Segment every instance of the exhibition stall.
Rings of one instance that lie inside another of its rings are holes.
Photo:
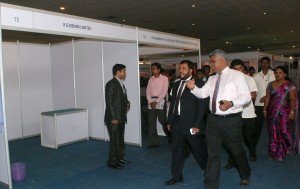
[[[16,38],[14,42],[1,42],[0,64],[1,68],[1,84],[3,104],[3,120],[4,125],[0,127],[0,183],[11,188],[10,168],[8,144],[8,140],[22,139],[28,137],[41,135],[41,113],[46,112],[72,108],[88,110],[88,137],[90,138],[108,141],[109,137],[104,122],[105,99],[104,94],[105,84],[113,77],[112,68],[114,64],[119,63],[126,65],[127,73],[125,85],[128,90],[128,98],[131,104],[125,131],[125,143],[140,146],[142,145],[141,134],[141,123],[140,116],[139,65],[139,44],[163,46],[177,48],[199,50],[200,46],[200,40],[196,39],[163,33],[95,20],[23,7],[5,4],[1,4],[1,30],[20,31],[20,35],[29,32],[74,37],[78,40],[68,40],[63,42],[42,44],[33,42],[23,42]]]

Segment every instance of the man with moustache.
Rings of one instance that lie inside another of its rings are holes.
[[[226,54],[222,49],[217,49],[209,54],[211,63],[216,74],[216,75],[210,77],[203,87],[201,88],[195,85],[195,81],[191,80],[187,82],[187,86],[196,97],[201,98],[205,98],[210,97],[210,106],[211,114],[208,115],[207,122],[206,133],[208,157],[204,185],[206,189],[219,189],[219,183],[221,164],[221,158],[222,146],[224,145],[237,168],[237,169],[241,178],[240,186],[246,186],[250,184],[250,175],[251,171],[244,148],[243,149],[242,140],[243,137],[242,132],[242,118],[241,113],[243,110],[243,106],[251,101],[251,97],[244,74],[235,70],[230,69],[227,64]]]
[[[261,65],[261,71],[253,76],[254,79],[256,83],[258,90],[257,96],[255,100],[255,112],[257,116],[256,121],[254,126],[255,132],[254,138],[255,142],[255,147],[256,149],[261,134],[264,123],[264,103],[266,95],[266,90],[269,82],[274,81],[275,77],[274,73],[270,68],[270,58],[266,57],[262,57],[260,61]],[[257,157],[255,153],[254,157],[256,161]]]
[[[205,126],[205,122],[204,118],[208,104],[208,99],[199,99],[194,96],[186,86],[186,82],[192,78],[193,68],[193,63],[188,60],[184,60],[180,62],[179,71],[180,80],[174,83],[174,86],[172,92],[172,98],[168,116],[167,127],[170,131],[172,136],[172,145],[171,143],[172,155],[171,168],[172,178],[164,183],[167,185],[172,185],[178,182],[183,180],[182,170],[184,165],[185,157],[185,149],[186,141],[190,146],[193,154],[197,162],[203,171],[205,170],[207,159],[207,152],[206,145],[203,137]],[[201,88],[204,84],[204,82],[198,79],[196,85]]]

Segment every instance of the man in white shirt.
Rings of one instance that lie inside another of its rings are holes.
[[[210,109],[212,113],[208,116],[207,121],[206,136],[207,140],[208,156],[204,185],[206,189],[219,189],[219,183],[221,164],[221,159],[222,145],[224,145],[228,151],[239,172],[241,179],[240,185],[245,186],[250,184],[250,179],[251,169],[249,165],[245,151],[242,144],[242,120],[241,113],[243,110],[243,106],[251,101],[251,96],[243,73],[230,69],[227,64],[224,51],[218,49],[210,53],[210,61],[214,70],[216,75],[210,77],[206,83],[202,88],[198,88],[193,80],[187,81],[187,86],[196,97],[201,98],[210,97]]]
[[[251,161],[255,162],[257,158],[256,153],[255,142],[254,138],[255,132],[255,122],[256,118],[255,109],[252,101],[250,101],[250,102],[243,107],[242,117],[243,119],[243,134],[245,143],[249,150],[250,157],[250,161]],[[250,90],[251,98],[253,100],[255,100],[257,93],[257,88],[256,84],[254,80],[251,76],[247,75],[246,74],[244,63],[242,60],[238,59],[234,59],[231,63],[231,68],[235,70],[239,71],[245,74],[245,78],[249,89]],[[228,164],[222,168],[226,170],[234,167],[233,163],[230,157],[228,160]]]
[[[258,90],[257,96],[255,102],[255,112],[257,116],[255,126],[255,137],[254,135],[255,141],[255,147],[257,146],[262,130],[264,123],[264,116],[263,111],[265,98],[266,94],[266,90],[268,83],[275,80],[275,76],[273,71],[270,68],[270,58],[266,57],[264,57],[260,59],[261,64],[261,68],[262,70],[253,77],[256,83]]]

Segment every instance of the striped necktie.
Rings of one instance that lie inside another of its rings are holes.
[[[219,87],[222,73],[221,71],[218,75],[218,79],[217,79],[213,95],[212,102],[212,113],[215,113],[216,111],[216,107],[217,103],[216,102],[218,94]]]

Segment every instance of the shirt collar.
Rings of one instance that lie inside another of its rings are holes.
[[[124,81],[125,80],[120,80],[119,78],[115,76],[115,77],[119,82],[122,87],[123,87]]]
[[[216,75],[219,75],[220,73],[225,74],[229,72],[230,68],[228,66],[224,68],[221,72]]]

